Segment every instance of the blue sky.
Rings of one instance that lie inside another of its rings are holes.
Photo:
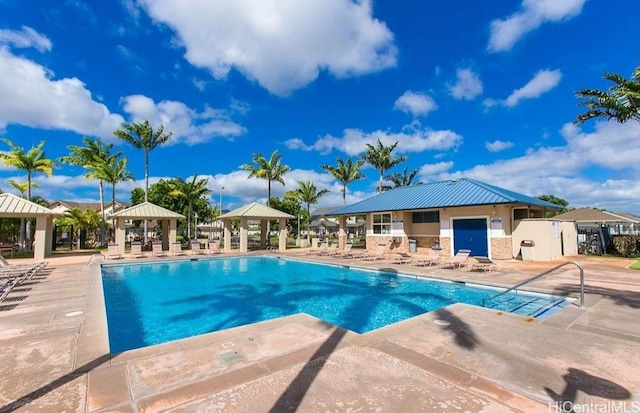
[[[277,149],[291,170],[285,177],[286,185],[274,184],[273,196],[281,196],[307,179],[330,191],[316,207],[342,205],[339,183],[319,168],[323,164],[335,165],[337,157],[357,157],[369,142],[398,143],[397,154],[409,156],[407,162],[388,173],[417,169],[423,182],[469,177],[530,195],[553,194],[565,199],[574,207],[590,206],[640,214],[640,125],[591,121],[578,127],[571,123],[581,111],[574,92],[583,88],[607,88],[610,84],[600,77],[608,71],[629,77],[638,63],[638,1],[620,0],[614,8],[607,0],[535,0],[484,2],[469,0],[390,1],[310,0],[299,2],[276,0],[126,0],[98,1],[0,0],[0,135],[28,149],[44,139],[47,157],[56,159],[68,153],[67,145],[79,145],[83,136],[99,138],[123,151],[137,181],[118,184],[116,198],[128,202],[133,187],[144,187],[144,154],[111,135],[124,122],[137,122],[146,119],[173,132],[172,141],[150,153],[151,183],[163,178],[208,178],[213,202],[218,202],[222,186],[224,210],[267,198],[266,181],[249,179],[239,165],[251,162],[253,152],[268,156]],[[61,165],[50,178],[36,173],[33,193],[51,200],[98,201],[97,183],[85,179],[80,168]],[[348,204],[373,196],[378,174],[367,166],[365,179],[348,186]],[[3,165],[0,169],[0,189],[15,193],[6,180],[26,181],[26,175]]]

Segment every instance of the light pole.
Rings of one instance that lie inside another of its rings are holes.
[[[223,200],[222,196],[223,196],[224,185],[220,187],[219,196],[219,201],[220,215],[222,215]],[[220,236],[220,240],[222,240],[223,236],[222,237],[223,227],[223,221],[221,220],[219,220]]]
[[[197,220],[198,216],[197,212],[195,213],[194,214],[194,238],[198,239],[197,232]]]
[[[301,215],[298,215],[298,221],[297,238],[297,245],[299,248],[300,244],[300,239],[301,241],[300,232],[300,227]]]

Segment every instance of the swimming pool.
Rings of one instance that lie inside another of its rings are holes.
[[[345,267],[296,261],[267,256],[253,256],[147,263],[102,265],[102,275],[109,332],[110,349],[114,353],[299,313],[305,313],[356,332],[363,333],[459,302],[478,305],[498,292],[494,289],[473,287],[459,283],[420,279],[393,273],[361,270]],[[558,297],[518,293],[509,293],[489,303],[491,308],[534,317],[548,316],[566,305],[566,300]]]

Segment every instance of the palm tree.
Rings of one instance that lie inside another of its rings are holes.
[[[418,169],[414,169],[411,173],[408,173],[408,168],[405,167],[402,174],[398,173],[391,174],[384,177],[385,180],[391,181],[394,186],[383,186],[384,190],[392,189],[397,187],[410,186],[421,185],[424,183],[420,181],[413,182],[414,179],[418,173]]]
[[[9,139],[3,138],[2,141],[6,143],[10,148],[9,152],[0,153],[0,159],[2,159],[4,164],[8,165],[27,172],[27,199],[31,201],[32,175],[35,172],[42,172],[49,176],[53,174],[53,169],[58,164],[53,160],[47,159],[43,149],[45,141],[41,141],[38,146],[32,148],[26,153],[22,147],[17,145]]]
[[[187,235],[190,240],[191,238],[191,219],[194,201],[207,196],[212,192],[207,186],[209,181],[208,178],[197,180],[198,176],[196,174],[189,183],[181,178],[175,178],[169,183],[172,190],[169,195],[181,197],[187,202],[187,217],[188,221],[187,226]],[[194,233],[197,233],[196,229],[194,229]]]
[[[137,149],[144,149],[145,157],[145,196],[144,201],[148,202],[149,182],[149,152],[159,146],[167,142],[172,137],[172,132],[164,133],[164,126],[161,125],[154,131],[148,120],[146,120],[140,123],[122,124],[120,129],[113,132],[115,136],[129,143]],[[147,233],[147,220],[144,220],[144,236],[146,241]]]
[[[605,118],[608,120],[614,120],[620,123],[624,123],[629,120],[634,120],[640,122],[640,66],[638,66],[630,79],[626,79],[617,74],[607,73],[602,77],[614,83],[607,91],[602,91],[594,89],[582,89],[576,93],[576,97],[587,99],[579,103],[580,106],[586,106],[588,110],[584,113],[579,115],[574,122],[576,124],[581,124],[593,118]]]
[[[116,183],[123,182],[129,180],[134,180],[134,176],[127,170],[127,158],[118,159],[120,155],[110,155],[107,159],[103,160],[94,157],[95,163],[95,178],[103,180],[103,181],[112,185],[112,209],[115,208],[115,203]],[[112,228],[115,228],[115,222],[112,221]]]
[[[2,141],[6,143],[11,149],[7,152],[0,152],[0,158],[5,164],[27,172],[27,199],[31,201],[32,175],[35,172],[42,172],[49,176],[53,174],[53,168],[57,166],[56,162],[50,159],[47,159],[43,149],[45,141],[41,141],[36,147],[33,147],[26,153],[23,148],[17,145],[9,139],[3,138]],[[27,240],[32,240],[30,220],[29,219],[26,224],[26,236]],[[24,249],[24,245],[19,246]]]
[[[337,159],[338,166],[321,165],[321,169],[327,171],[343,185],[342,191],[344,206],[346,206],[346,189],[348,184],[365,178],[364,174],[360,172],[360,169],[363,165],[365,161],[361,160],[355,161],[351,158],[345,161],[339,156]]]
[[[100,217],[95,211],[89,210],[84,210],[77,208],[73,208],[64,212],[62,220],[58,223],[62,225],[72,226],[77,232],[72,235],[77,236],[77,248],[79,249],[83,248],[81,234],[82,230],[93,230],[97,229],[99,225]]]
[[[259,153],[255,153],[253,156],[253,160],[254,164],[244,164],[239,167],[250,172],[248,178],[256,178],[268,180],[268,187],[267,206],[271,198],[271,182],[278,182],[284,185],[283,175],[290,171],[290,167],[281,163],[282,158],[279,152],[276,149],[271,155],[269,160]]]
[[[308,181],[298,181],[298,188],[294,192],[296,198],[303,202],[307,204],[307,242],[309,242],[310,228],[310,205],[318,203],[320,198],[330,192],[326,189],[318,190],[312,182]]]
[[[14,180],[8,180],[9,184],[19,191],[22,197],[25,198],[25,194],[28,190],[28,182],[21,183]],[[20,219],[19,238],[19,245],[22,250],[25,246],[25,220],[22,216]],[[32,183],[33,186],[38,186],[34,183]]]
[[[59,162],[65,163],[76,166],[80,166],[86,169],[85,179],[96,179],[96,159],[103,161],[107,159],[110,155],[114,144],[104,144],[99,140],[94,140],[83,136],[84,146],[74,145],[67,146],[70,152],[69,155],[60,157]],[[99,183],[99,192],[101,211],[101,244],[105,246],[105,226],[104,183],[103,179],[98,179]],[[119,156],[122,152],[117,152],[115,155]]]
[[[408,157],[404,156],[392,157],[392,153],[398,144],[398,140],[392,146],[384,146],[378,138],[376,146],[367,143],[365,153],[361,154],[361,159],[372,166],[378,171],[380,175],[379,179],[378,192],[382,192],[383,188],[383,178],[384,172],[405,161]]]

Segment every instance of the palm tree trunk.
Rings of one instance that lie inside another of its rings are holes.
[[[105,218],[104,192],[104,183],[101,179],[99,182],[99,191],[101,210],[101,225],[100,242],[101,246],[105,246],[105,229],[106,225]]]
[[[145,202],[148,202],[149,182],[148,184],[149,178],[149,160],[148,162],[149,155],[149,151],[145,149]],[[146,218],[144,221],[144,234],[143,238],[145,245],[146,245],[148,234],[148,222]]]
[[[343,201],[345,207],[346,205],[346,184],[344,184],[343,187]]]
[[[307,203],[307,245],[308,247],[310,244],[310,225],[311,221],[310,210],[310,205],[311,204]]]

